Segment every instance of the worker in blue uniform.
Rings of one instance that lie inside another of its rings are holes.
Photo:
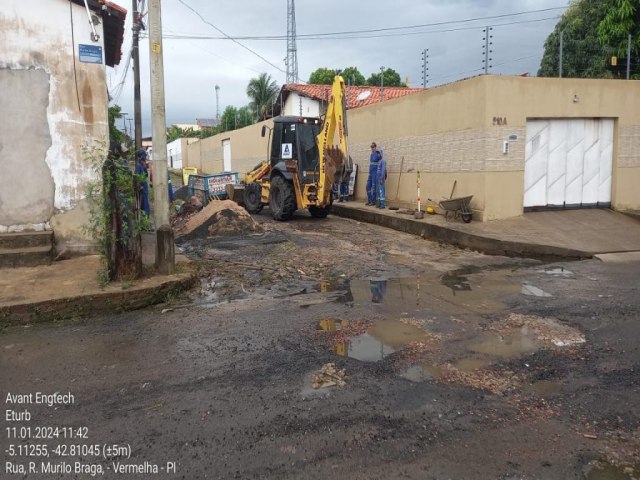
[[[387,279],[370,279],[370,289],[372,296],[372,303],[383,303],[384,297],[386,293],[387,285]]]
[[[144,211],[149,218],[150,216],[149,191],[148,177],[149,175],[148,169],[147,154],[145,150],[138,150],[136,153],[136,157],[135,174],[139,175],[140,197],[140,209]]]
[[[377,181],[378,193],[377,204],[377,208],[383,209],[386,208],[386,180],[387,176],[386,161],[382,151],[380,151],[380,159],[378,163],[377,173],[376,177]]]
[[[376,205],[378,193],[378,184],[377,177],[378,165],[381,158],[381,155],[375,142],[372,142],[370,146],[371,150],[369,169],[369,173],[366,186],[367,194],[367,201],[366,205]]]

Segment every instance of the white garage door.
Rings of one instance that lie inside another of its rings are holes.
[[[600,206],[609,206],[611,201],[612,152],[614,119],[543,119],[527,121],[525,161],[524,207],[551,206],[559,207]]]

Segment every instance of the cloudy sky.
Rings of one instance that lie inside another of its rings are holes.
[[[483,73],[484,26],[492,26],[490,73],[506,75],[537,72],[545,40],[568,5],[568,0],[370,0],[366,2],[329,0],[322,2],[296,0],[295,5],[299,78],[304,82],[317,67],[340,68],[355,65],[366,78],[383,67],[395,69],[412,86],[419,87],[422,83],[422,50],[428,49],[428,86],[432,87]],[[285,82],[287,47],[287,0],[266,1],[260,0],[162,0],[162,15],[167,123],[195,123],[195,118],[214,118],[216,114],[215,85],[219,86],[219,114],[229,105],[240,107],[249,103],[245,91],[249,80],[266,71],[280,86]],[[123,111],[133,116],[133,77],[131,67],[127,62],[131,45],[131,18],[128,14],[122,62],[115,68],[107,68],[110,92]],[[143,37],[140,44],[143,136],[151,133],[150,117],[148,39]],[[131,11],[131,0],[114,0]],[[224,39],[225,34],[237,40]]]

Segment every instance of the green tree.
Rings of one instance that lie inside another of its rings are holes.
[[[336,74],[336,69],[330,69],[325,67],[321,67],[312,72],[309,78],[308,84],[319,85],[329,85],[333,83],[333,80]]]
[[[211,128],[201,128],[197,133],[198,138],[202,139],[210,137],[220,133],[220,131],[215,127]]]
[[[400,75],[394,70],[390,68],[385,69],[383,74],[384,82],[384,86],[406,87],[407,86],[401,79]],[[381,73],[374,73],[367,79],[366,84],[372,86],[380,86],[381,82]]]
[[[346,67],[341,73],[342,76],[347,84],[350,82],[351,85],[365,85],[366,81],[364,75],[355,67]]]
[[[224,111],[220,119],[220,127],[222,132],[227,131],[234,130],[237,126],[237,121],[238,109],[233,106],[227,106]]]
[[[338,72],[343,78],[346,84],[351,80],[351,85],[365,85],[365,79],[361,72],[355,67],[348,67],[343,70],[326,68],[325,66],[317,69],[310,75],[308,83],[318,85],[332,85],[335,76]]]
[[[249,105],[250,110],[257,121],[264,120],[275,101],[279,92],[279,88],[276,82],[266,73],[262,73],[256,78],[251,79],[247,87],[246,92],[251,101]]]
[[[167,129],[167,144],[177,139],[182,138],[196,138],[201,136],[200,131],[197,131],[191,128],[184,129],[175,125],[173,125]]]
[[[117,128],[115,124],[116,120],[122,118],[121,109],[120,105],[113,105],[108,108],[108,113],[109,135],[110,141],[113,141],[121,145],[125,140],[125,136],[123,132]]]
[[[544,45],[544,52],[538,72],[538,76],[544,76],[555,77],[559,76],[560,41],[561,33],[563,38],[562,67],[562,76],[577,78],[611,78],[612,74],[608,67],[610,59],[621,47],[620,41],[624,44],[623,49],[626,53],[626,32],[623,40],[617,26],[611,24],[634,13],[627,9],[615,7],[623,3],[633,3],[638,4],[638,0],[629,1],[615,0],[573,0],[570,6],[560,19],[554,30],[548,37]],[[623,28],[625,32],[631,27],[627,22]]]
[[[632,40],[632,58],[637,58],[638,52],[640,48],[640,0],[614,0],[607,2],[609,5],[603,18],[598,25],[597,32],[600,43],[604,45],[610,45],[619,56],[626,57],[627,51],[628,35],[631,34]]]
[[[254,123],[253,118],[252,112],[248,106],[244,106],[239,108],[237,112],[238,124],[238,128],[245,127]]]

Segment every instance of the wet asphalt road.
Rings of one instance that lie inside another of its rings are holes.
[[[639,263],[606,264],[596,260],[548,264],[533,261],[486,256],[442,246],[393,231],[334,217],[318,221],[301,214],[289,223],[273,223],[265,212],[255,217],[268,233],[249,237],[194,241],[181,247],[200,264],[202,288],[149,310],[53,324],[5,329],[0,337],[1,393],[73,392],[74,406],[21,405],[31,413],[31,421],[4,422],[3,428],[48,426],[87,427],[87,438],[3,439],[3,478],[96,478],[87,473],[8,475],[7,465],[49,462],[101,466],[105,472],[97,478],[222,478],[611,479],[640,478],[640,326]],[[330,361],[346,371],[345,386],[313,389],[312,374]],[[67,445],[66,455],[51,452],[47,458],[7,454],[9,444]],[[130,452],[114,448],[111,459],[82,445],[130,445]],[[119,465],[137,465],[145,473],[115,473]]]

